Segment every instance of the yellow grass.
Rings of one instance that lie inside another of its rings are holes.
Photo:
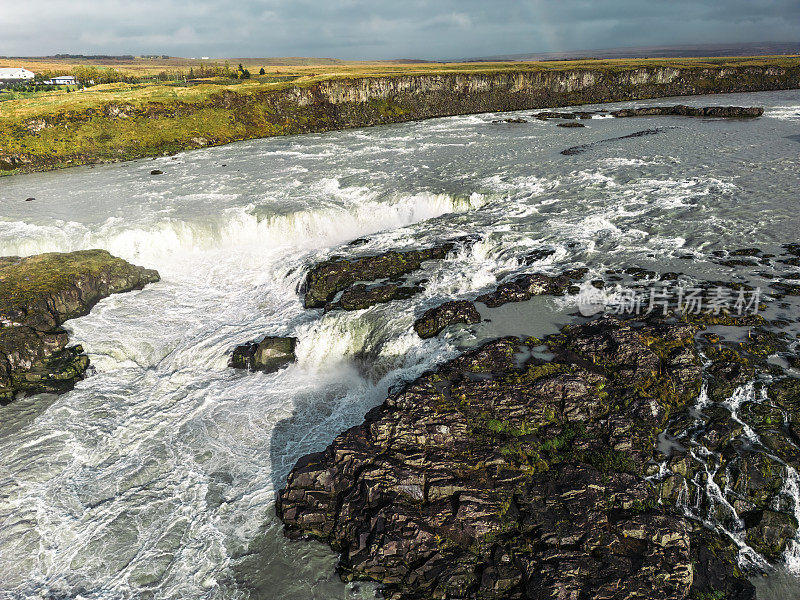
[[[567,70],[585,68],[613,71],[646,66],[669,66],[677,68],[700,68],[708,66],[724,66],[769,65],[795,67],[800,63],[800,56],[752,57],[626,59],[528,62],[429,63],[356,62],[331,64],[293,65],[265,65],[266,75],[235,83],[222,81],[186,87],[177,86],[162,82],[131,84],[120,83],[94,86],[79,92],[48,92],[29,97],[0,102],[0,122],[5,118],[27,118],[66,110],[79,111],[111,102],[124,102],[136,106],[147,102],[177,100],[188,102],[200,102],[212,94],[229,88],[242,93],[284,88],[288,85],[308,85],[327,79],[394,76],[420,74],[521,72],[545,70]],[[216,62],[186,59],[137,60],[121,65],[99,61],[91,65],[116,68],[127,73],[159,71],[170,68],[188,69],[188,65]],[[301,59],[228,59],[233,68],[241,62],[254,73],[268,60],[288,62]],[[56,70],[56,64],[65,68],[79,61],[40,62],[30,61],[23,66],[35,70]],[[294,77],[291,83],[274,81],[275,77]],[[0,60],[0,66],[14,63]]]

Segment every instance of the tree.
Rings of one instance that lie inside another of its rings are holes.
[[[259,71],[259,75],[265,75],[266,73],[266,72],[263,66]]]

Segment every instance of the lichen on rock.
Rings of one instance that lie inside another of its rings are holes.
[[[468,352],[412,382],[367,414],[364,424],[341,434],[325,451],[300,459],[279,496],[277,510],[289,536],[309,536],[326,542],[341,553],[340,572],[345,579],[371,579],[382,583],[387,598],[675,598],[719,590],[731,598],[750,599],[754,591],[735,566],[735,551],[705,552],[710,545],[728,549],[733,543],[720,534],[701,527],[661,501],[645,474],[658,436],[671,415],[684,409],[701,389],[701,363],[694,345],[695,326],[679,323],[634,324],[609,317],[568,328],[543,340],[500,339]],[[531,355],[531,348],[544,343],[555,357],[548,362]],[[700,561],[712,576],[694,577]]]

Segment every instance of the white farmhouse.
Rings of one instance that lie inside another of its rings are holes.
[[[77,82],[74,76],[57,76],[42,83],[49,85],[64,85],[73,86],[77,84]]]
[[[36,74],[21,67],[19,68],[0,68],[0,81],[16,83],[23,83],[34,79],[35,75]]]

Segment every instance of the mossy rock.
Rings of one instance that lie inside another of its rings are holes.
[[[0,259],[0,402],[8,402],[19,392],[62,392],[72,389],[76,380],[81,378],[90,365],[79,346],[67,349],[68,335],[60,326],[64,321],[87,314],[97,302],[111,294],[141,289],[147,284],[160,280],[157,272],[132,265],[101,250],[87,250],[69,253],[49,253],[24,258],[6,257]]]

